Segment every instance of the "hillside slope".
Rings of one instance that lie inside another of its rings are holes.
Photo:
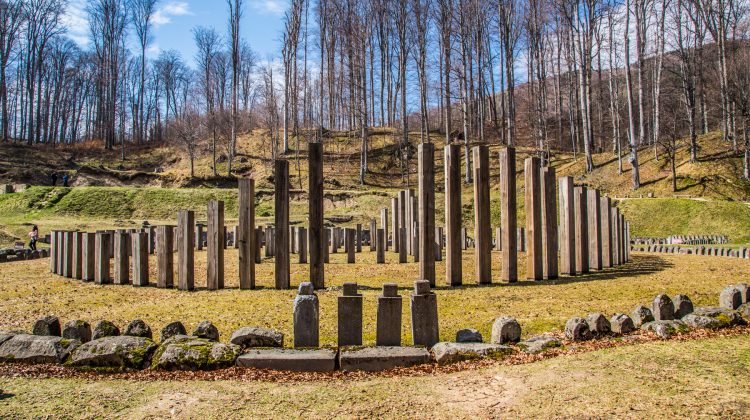
[[[0,181],[48,184],[49,172],[70,173],[72,188],[32,187],[24,193],[0,196],[0,243],[23,237],[30,224],[40,224],[43,232],[53,228],[104,226],[133,227],[144,221],[172,221],[178,209],[194,209],[199,219],[205,217],[206,201],[218,198],[226,202],[228,224],[236,217],[236,179],[212,175],[210,153],[205,148],[196,162],[196,179],[188,178],[188,162],[178,148],[168,146],[134,149],[125,161],[119,160],[119,152],[79,147],[56,149],[12,145],[0,148]],[[639,236],[662,236],[670,234],[724,234],[737,243],[750,242],[750,208],[743,203],[750,195],[750,184],[741,179],[741,158],[731,153],[727,144],[722,144],[717,133],[700,138],[700,161],[690,164],[686,149],[678,154],[678,192],[672,193],[669,162],[662,157],[658,162],[650,149],[640,151],[642,188],[632,192],[630,166],[624,159],[622,174],[618,174],[617,161],[610,152],[594,156],[596,167],[592,174],[585,174],[583,158],[554,152],[551,163],[559,176],[574,176],[577,184],[587,184],[621,200],[620,207],[633,223],[633,234]],[[348,133],[340,133],[325,141],[325,164],[326,216],[352,216],[352,223],[367,224],[370,218],[378,217],[381,208],[390,206],[389,198],[400,188],[416,186],[416,159],[412,159],[408,177],[403,177],[394,146],[398,134],[391,130],[377,130],[371,138],[370,171],[363,186],[358,183],[359,139]],[[235,172],[256,178],[259,199],[257,211],[259,223],[271,223],[273,216],[273,178],[270,154],[262,132],[241,138]],[[303,149],[289,153],[292,194],[291,215],[293,222],[306,224],[307,153]],[[492,225],[499,224],[500,212],[498,188],[499,164],[496,158],[500,145],[491,145]],[[442,141],[436,138],[437,221],[442,221],[443,206]],[[517,150],[519,220],[523,220],[523,160],[534,151],[521,148]],[[473,228],[473,187],[464,183],[462,197],[464,224]],[[219,173],[226,173],[226,163],[220,155]],[[414,147],[419,138],[416,132],[411,138]]]

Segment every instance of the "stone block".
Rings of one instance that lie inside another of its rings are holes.
[[[406,347],[388,346],[380,347],[368,347],[356,349],[341,349],[339,356],[339,365],[341,370],[346,372],[357,371],[380,371],[400,367],[408,367],[429,362],[430,360],[430,353],[424,348]]]
[[[312,372],[330,372],[334,371],[336,364],[336,351],[329,349],[317,349],[311,350],[289,349],[253,349],[237,357],[236,366],[285,371]]]

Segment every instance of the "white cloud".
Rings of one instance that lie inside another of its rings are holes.
[[[62,18],[63,25],[67,28],[67,35],[70,38],[80,46],[84,47],[89,44],[89,26],[87,17],[85,0],[71,0],[68,5],[66,12]]]
[[[251,0],[250,4],[253,9],[263,12],[278,15],[282,15],[288,7],[288,2],[285,0]]]
[[[193,14],[187,2],[177,1],[172,1],[159,8],[152,16],[152,23],[157,27],[171,23],[171,17],[192,15]]]

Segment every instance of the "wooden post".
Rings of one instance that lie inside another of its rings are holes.
[[[239,250],[239,265],[240,289],[255,289],[255,257],[256,253],[255,214],[255,186],[254,179],[248,178],[239,179],[239,188],[238,203],[239,219],[237,233],[235,240]]]
[[[275,285],[276,289],[290,289],[290,283],[289,227],[289,172],[288,161],[280,159],[275,160],[274,180],[275,184],[275,226],[276,232],[275,243],[276,247],[275,252]]]
[[[588,223],[587,208],[587,190],[585,186],[581,186],[574,189],[575,224],[576,262],[576,273],[584,274],[589,272],[588,232],[587,221]]]
[[[114,235],[114,284],[123,285],[130,283],[129,276],[129,272],[128,243],[128,233],[123,230],[117,230]]]
[[[133,271],[133,277],[132,282],[133,286],[147,286],[149,283],[149,246],[148,241],[149,235],[145,232],[139,232],[132,235],[133,255],[132,265]]]
[[[408,245],[406,242],[406,234],[402,239],[400,231],[402,228],[407,230],[406,221],[406,205],[407,197],[406,192],[407,191],[403,190],[399,192],[398,204],[399,208],[398,209],[399,213],[398,218],[398,230],[399,234],[398,239],[398,247],[397,251],[401,253],[401,247],[407,248],[405,252],[408,252]],[[404,242],[400,241],[404,238]]]
[[[203,239],[204,225],[199,223],[200,224],[196,224],[195,241],[195,247],[198,251],[203,249]]]
[[[377,226],[375,217],[370,219],[369,238],[369,242],[370,252],[372,252],[376,251],[377,247],[376,234]]]
[[[389,247],[388,242],[388,234],[389,230],[388,217],[388,209],[386,208],[382,208],[381,211],[381,226],[385,233],[384,232],[385,237],[384,246],[384,251],[387,251]]]
[[[298,260],[299,264],[307,264],[308,260],[308,230],[302,226],[297,229],[297,243],[299,248],[298,253]]]
[[[508,147],[500,150],[499,154],[500,168],[501,222],[503,251],[501,253],[501,280],[507,282],[512,283],[518,281],[517,258],[517,226],[516,187],[516,157],[515,148]]]
[[[147,230],[148,238],[149,245],[148,252],[152,255],[156,253],[156,227],[154,226],[148,226]]]
[[[323,143],[317,142],[307,144],[308,164],[308,184],[310,232],[309,236],[310,240],[310,281],[316,289],[321,289],[325,287],[325,257],[328,253],[328,244],[323,224],[323,193]]]
[[[394,252],[398,252],[399,248],[399,207],[399,201],[398,197],[396,197],[391,199],[391,228],[392,244],[392,248]]]
[[[262,227],[258,227],[254,229],[255,238],[254,255],[254,259],[256,264],[260,264],[262,261],[261,255],[261,251],[262,241],[264,236]]]
[[[110,273],[109,243],[111,236],[105,232],[97,232],[95,240],[95,262],[94,281],[98,284],[107,284],[111,282]]]
[[[224,202],[212,200],[208,202],[207,217],[207,289],[211,290],[224,289],[224,251],[225,247],[224,208]]]
[[[362,250],[362,237],[363,239],[362,230],[362,225],[360,224],[356,224],[355,239],[356,252],[361,254]]]
[[[407,230],[407,239],[406,237],[407,253],[409,255],[414,255],[413,242],[413,225],[415,221],[413,216],[414,214],[412,208],[414,204],[413,198],[413,194],[411,189],[407,189],[405,192],[405,213],[404,226]]]
[[[56,251],[55,266],[55,273],[59,275],[64,275],[63,269],[64,253],[64,231],[56,231],[56,248],[55,253]]]
[[[589,250],[589,269],[598,271],[602,269],[602,238],[601,225],[600,194],[599,190],[593,189],[589,189],[587,193],[587,206],[588,228]]]
[[[347,263],[351,264],[355,264],[356,239],[356,229],[346,228],[345,233],[345,249],[347,253]]]
[[[527,263],[526,276],[528,280],[543,280],[543,275],[542,222],[542,209],[541,205],[542,198],[540,177],[541,173],[541,160],[537,157],[529,157],[524,161],[525,169],[525,201],[526,223],[526,259]]]
[[[376,260],[376,264],[381,264],[385,263],[385,229],[376,229],[376,253],[377,251]]]
[[[162,288],[172,288],[174,284],[174,256],[173,252],[174,244],[174,236],[173,238],[174,227],[169,225],[161,225],[156,227],[156,243],[157,265],[157,287]]]
[[[194,289],[194,246],[195,240],[194,236],[195,228],[194,222],[195,216],[193,211],[178,211],[178,233],[177,237],[178,257],[178,290],[190,291]]]
[[[541,171],[542,195],[541,193],[542,205],[542,243],[543,279],[558,279],[558,228],[557,204],[556,200],[557,196],[555,169],[551,167],[544,167]]]
[[[612,221],[613,257],[613,266],[619,266],[621,263],[619,241],[619,209],[613,206],[612,211]]]
[[[73,233],[72,254],[72,278],[77,279],[82,279],[82,242],[83,233],[78,231]]]
[[[575,222],[574,189],[574,178],[569,176],[559,178],[559,202],[560,220],[559,224],[560,228],[560,274],[574,276],[576,272]]]
[[[57,235],[56,231],[50,231],[50,250],[49,248],[50,256],[49,254],[50,273],[57,274],[56,264],[57,258],[57,250],[59,247],[57,244]]]
[[[418,147],[418,171],[419,175],[418,184],[419,190],[418,203],[419,255],[420,279],[426,280],[430,282],[431,287],[435,287],[436,283],[435,268],[435,191],[434,168],[434,143],[420,143]]]
[[[82,235],[82,276],[82,280],[87,281],[93,281],[95,278],[95,269],[96,265],[95,260],[96,238],[96,233],[84,232]]]
[[[68,278],[72,278],[72,267],[73,257],[72,253],[73,237],[73,231],[65,231],[63,237],[63,276]]]
[[[406,241],[406,235],[407,229],[402,226],[399,230],[399,243],[401,244],[399,247],[399,263],[407,263],[407,250],[405,245]]]
[[[446,285],[452,286],[462,285],[462,265],[461,222],[461,156],[460,145],[452,144],[444,147],[445,204],[446,255]]]
[[[612,227],[611,204],[611,198],[606,196],[600,198],[600,219],[602,243],[602,268],[612,268]]]
[[[475,222],[475,270],[476,282],[479,284],[487,284],[491,283],[491,236],[490,213],[489,176],[489,158],[487,145],[473,146],[472,152],[473,160],[474,204]]]

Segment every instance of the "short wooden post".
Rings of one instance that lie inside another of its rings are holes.
[[[132,235],[133,253],[133,258],[132,262],[133,272],[133,278],[132,282],[133,286],[147,286],[149,283],[149,246],[148,241],[149,235],[145,232],[139,232]]]
[[[128,255],[128,233],[122,230],[117,230],[114,235],[114,284],[123,285],[130,283],[129,272],[130,265]]]
[[[173,235],[174,227],[170,225],[161,225],[156,227],[156,243],[157,265],[157,287],[162,288],[172,288],[174,284],[174,254],[173,256],[174,240]]]
[[[111,236],[105,232],[97,232],[95,240],[95,264],[94,281],[98,284],[107,284],[111,282],[110,272],[110,268],[109,245]]]
[[[95,265],[96,233],[84,232],[82,235],[82,280],[87,281],[93,281],[95,278],[95,271],[96,263]]]
[[[224,253],[225,245],[224,208],[224,201],[212,200],[208,202],[207,219],[207,289],[211,290],[224,289]]]
[[[376,243],[377,241],[376,250],[377,254],[376,255],[376,263],[381,264],[385,263],[385,229],[376,229]]]
[[[178,259],[178,289],[186,291],[194,290],[194,246],[195,240],[194,236],[195,228],[195,215],[193,211],[184,210],[178,212],[178,233],[177,237]]]

